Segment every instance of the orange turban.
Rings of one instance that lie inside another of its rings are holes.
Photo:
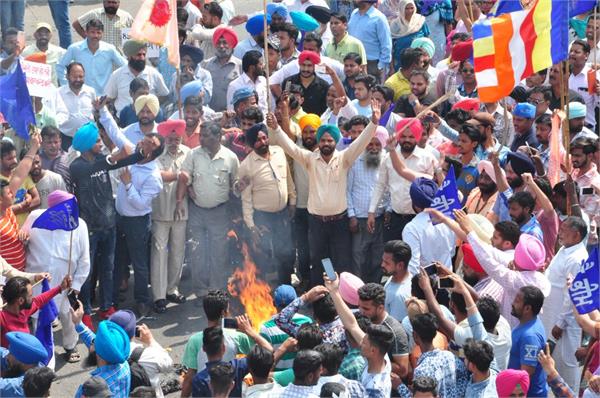
[[[319,116],[315,114],[310,114],[310,113],[305,115],[301,118],[300,119],[298,123],[302,131],[306,126],[310,126],[314,128],[314,129],[318,129],[319,128],[321,124],[321,120]]]

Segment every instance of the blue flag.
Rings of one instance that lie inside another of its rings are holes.
[[[76,229],[78,227],[79,219],[79,213],[76,199],[74,198],[62,202],[44,211],[33,223],[32,228],[39,228],[53,231],[59,229],[69,231]]]
[[[58,315],[58,310],[54,300],[50,300],[47,304],[40,309],[38,313],[38,318],[35,337],[36,336],[46,349],[48,353],[48,357],[43,365],[47,365],[54,353],[53,335],[52,328],[52,323]],[[42,282],[42,294],[50,289],[48,280],[44,279]]]
[[[590,254],[588,259],[583,262],[579,272],[575,277],[569,290],[569,295],[577,310],[581,314],[585,314],[600,308],[600,260],[598,247],[595,247]]]
[[[379,124],[379,126],[386,127],[392,113],[395,107],[395,104],[392,103],[386,112],[384,113],[380,119]]]
[[[29,141],[28,129],[30,124],[36,124],[32,103],[27,86],[25,75],[23,72],[19,61],[17,61],[17,66],[14,72],[0,77],[0,112],[16,132],[18,136]]]
[[[568,13],[569,17],[580,15],[588,12],[592,10],[598,4],[597,0],[569,0],[569,9]]]
[[[522,4],[520,0],[497,0],[496,2],[490,11],[489,16],[495,17],[500,15],[517,11],[520,11],[524,9]]]
[[[459,199],[457,186],[453,167],[452,164],[442,185],[438,190],[430,206],[430,207],[439,211],[448,217],[454,219],[453,210],[457,210],[461,208],[461,204]]]

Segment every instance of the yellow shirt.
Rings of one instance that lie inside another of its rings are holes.
[[[35,184],[29,175],[23,181],[21,186],[14,194],[14,200],[13,204],[18,204],[24,201],[26,195],[31,189],[35,188]],[[30,212],[26,212],[25,213],[15,214],[20,227],[22,226]],[[0,174],[0,179],[5,181],[9,181],[9,179]]]
[[[245,223],[250,228],[254,227],[253,214],[255,209],[261,211],[274,213],[283,210],[287,204],[296,205],[296,197],[294,185],[284,151],[278,146],[271,145],[269,148],[271,156],[267,159],[259,155],[254,151],[249,154],[240,165],[238,174],[240,179],[245,177],[249,177],[250,183],[242,192],[242,210]]]
[[[387,79],[384,85],[390,88],[394,91],[394,103],[399,99],[399,97],[405,94],[410,94],[410,84],[409,80],[405,78],[400,71],[398,71]]]
[[[367,127],[349,147],[343,151],[335,150],[329,162],[325,162],[318,151],[314,152],[298,147],[293,141],[288,138],[280,128],[274,131],[270,129],[269,134],[275,136],[278,143],[288,155],[298,162],[300,166],[306,169],[309,179],[309,191],[307,208],[310,214],[322,216],[330,216],[339,214],[347,210],[346,192],[347,182],[347,173],[360,154],[364,151],[374,135],[377,126],[370,122]]]

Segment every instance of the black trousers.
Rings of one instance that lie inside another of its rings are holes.
[[[301,280],[306,282],[310,281],[310,269],[311,263],[309,241],[309,235],[308,224],[309,214],[306,208],[297,208],[295,213],[294,220],[293,236],[297,253],[298,267],[298,273]]]
[[[326,258],[330,258],[336,272],[340,273],[346,271],[358,274],[353,268],[352,255],[352,240],[351,233],[349,229],[349,221],[346,215],[338,219],[330,221],[324,221],[316,215],[309,215],[309,240],[312,266],[310,284],[311,287],[323,283],[322,275],[324,271],[320,260]]]
[[[417,215],[413,214],[399,214],[392,211],[390,223],[388,227],[384,229],[383,234],[383,238],[384,242],[392,240],[401,240],[404,227]]]

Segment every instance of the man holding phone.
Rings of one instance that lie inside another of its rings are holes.
[[[327,82],[318,76],[317,73],[328,73],[334,82],[338,82],[341,87],[341,82],[333,70],[321,63],[321,58],[318,53],[306,50],[301,52],[298,59],[299,69],[299,73],[291,76],[283,81],[282,86],[285,87],[288,81],[297,85],[301,85],[304,91],[304,97],[303,110],[307,113],[312,113],[320,115],[327,109],[326,97],[329,86]],[[343,92],[343,88],[339,92]]]

